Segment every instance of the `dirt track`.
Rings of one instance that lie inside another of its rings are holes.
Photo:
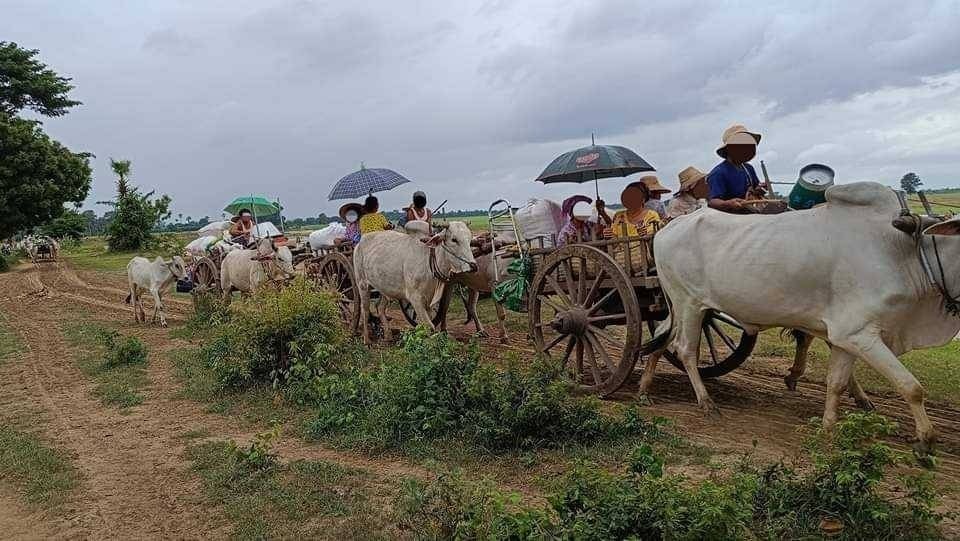
[[[201,499],[199,486],[183,457],[187,443],[182,436],[189,430],[205,429],[215,437],[248,441],[254,432],[233,419],[205,412],[202,405],[176,397],[180,387],[163,352],[182,345],[156,326],[133,326],[132,310],[122,302],[126,293],[121,276],[73,271],[63,263],[35,268],[26,266],[0,276],[0,308],[26,347],[19,361],[0,364],[0,410],[9,415],[39,416],[46,436],[71,455],[84,476],[77,496],[56,517],[24,510],[11,493],[0,491],[0,529],[17,537],[167,537],[186,538],[226,536],[228,526],[220,514],[197,504]],[[803,380],[799,393],[787,393],[780,378],[787,364],[781,359],[753,359],[747,366],[707,386],[723,412],[721,419],[705,419],[695,405],[693,394],[680,373],[671,368],[660,368],[648,412],[673,418],[685,437],[725,452],[750,451],[756,439],[758,455],[776,458],[794,453],[801,442],[796,429],[822,412],[824,385]],[[78,312],[124,324],[149,344],[151,354],[146,402],[123,415],[92,398],[90,382],[76,368],[71,351],[58,330],[66,314]],[[286,438],[277,451],[286,459],[309,458],[330,460],[376,472],[380,477],[431,475],[425,468],[400,460],[380,459],[336,451]],[[940,479],[960,480],[960,409],[930,403],[927,407],[941,435]],[[902,438],[896,443],[907,446],[913,424],[903,403],[896,397],[872,396],[880,412],[901,421]],[[167,300],[170,323],[183,320],[191,308],[185,299]],[[521,335],[511,338],[510,349],[529,350],[531,345]],[[630,383],[618,399],[632,401]],[[492,339],[485,350],[496,351],[501,347]],[[466,335],[466,328],[453,326],[454,335]]]

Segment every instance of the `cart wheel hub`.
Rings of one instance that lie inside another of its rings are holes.
[[[566,335],[572,334],[579,336],[585,333],[589,322],[587,311],[583,309],[573,309],[557,314],[551,323],[551,327],[559,333]]]

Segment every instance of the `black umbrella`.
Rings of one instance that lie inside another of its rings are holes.
[[[601,178],[624,177],[638,172],[655,171],[655,168],[634,152],[626,147],[610,145],[595,145],[591,136],[592,144],[563,154],[553,160],[535,180],[545,183],[570,182],[582,183],[594,180],[599,200],[599,188],[596,181]]]

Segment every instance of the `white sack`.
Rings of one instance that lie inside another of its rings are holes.
[[[218,221],[214,222],[211,222],[196,231],[197,236],[202,238],[203,237],[214,235],[220,235],[222,231],[229,229],[231,225],[231,221]]]
[[[522,233],[526,240],[532,241],[539,236],[544,236],[544,246],[551,246],[551,239],[558,234],[563,224],[564,219],[560,205],[555,202],[545,199],[531,199],[526,205],[515,212],[515,218]],[[510,242],[515,240],[511,231],[506,233],[497,233],[500,239]]]
[[[338,222],[334,222],[322,229],[313,231],[309,234],[308,239],[311,250],[316,251],[323,247],[332,246],[335,240],[340,238],[344,238],[346,234],[346,227]]]
[[[192,255],[202,257],[207,255],[209,248],[219,241],[219,237],[210,235],[208,236],[201,237],[192,241],[186,245],[185,250]]]
[[[273,237],[282,235],[279,229],[270,222],[264,222],[256,225],[253,233],[256,238]]]

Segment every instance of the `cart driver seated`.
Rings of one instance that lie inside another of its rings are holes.
[[[591,198],[584,195],[575,195],[564,200],[561,206],[564,219],[564,224],[558,233],[558,247],[578,242],[586,242],[596,240],[602,236],[603,225],[598,218],[602,216],[609,222],[609,218],[602,210],[594,211]],[[598,201],[597,209],[602,209],[602,201]]]
[[[237,215],[231,219],[232,224],[229,230],[230,241],[236,244],[239,244],[247,248],[253,245],[254,241],[254,232],[256,223],[249,209],[241,209]]]
[[[649,208],[645,205],[650,199],[648,186],[642,182],[633,182],[626,187],[621,194],[621,202],[624,206],[624,210],[616,212],[609,227],[605,232],[605,236],[612,237],[625,237],[645,236],[653,234],[662,223],[659,213],[655,210]]]
[[[756,156],[757,146],[761,139],[761,134],[749,132],[743,125],[736,124],[729,127],[722,136],[722,144],[715,152],[725,160],[713,168],[708,175],[709,195],[708,206],[720,211],[743,214],[751,212],[744,202],[750,199],[762,199],[765,194],[754,169],[748,162]]]

